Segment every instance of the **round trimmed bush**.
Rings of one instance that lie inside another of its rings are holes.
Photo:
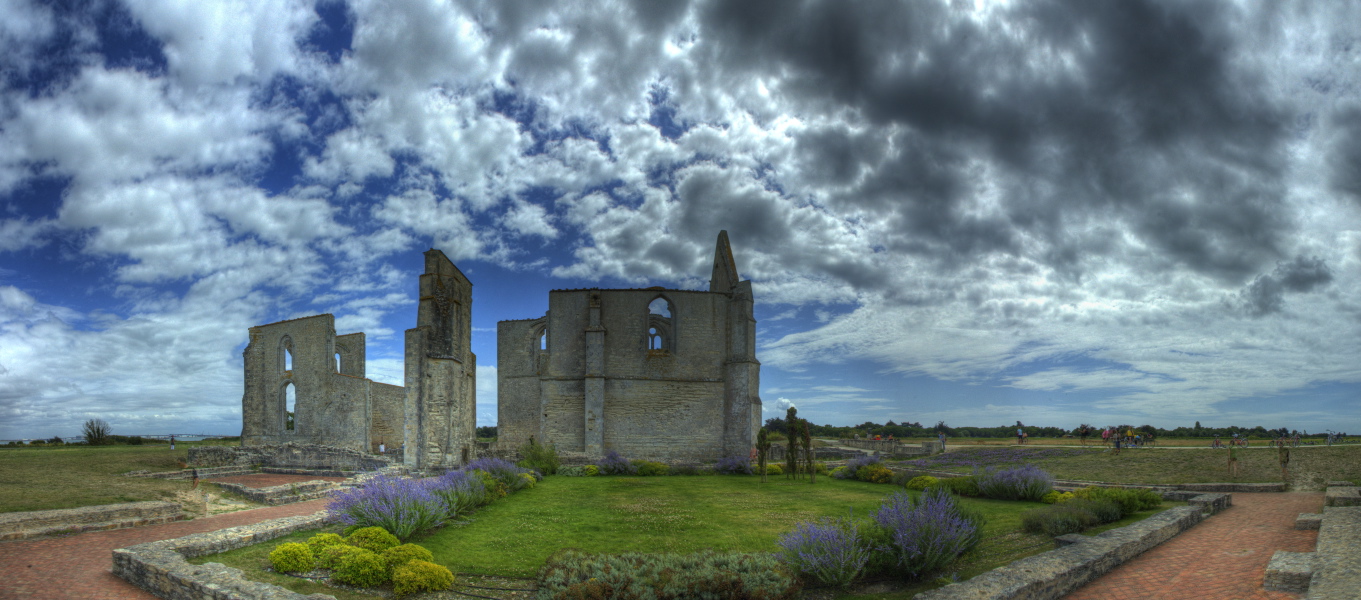
[[[396,568],[393,573],[394,595],[399,598],[416,592],[446,590],[452,587],[455,579],[453,573],[446,567],[424,560],[417,559],[408,562]]]
[[[281,544],[269,553],[269,558],[272,566],[276,572],[284,573],[295,572],[305,573],[314,570],[315,562],[312,551],[306,544],[293,542]]]
[[[783,467],[778,464],[769,463],[765,467],[765,474],[769,476],[774,475],[783,475]]]
[[[397,537],[380,527],[364,527],[353,532],[346,541],[350,545],[376,553],[380,553],[389,548],[397,546],[401,543]]]
[[[584,472],[585,476],[596,476],[600,475],[600,471],[598,465],[584,465]]]
[[[876,463],[859,467],[855,474],[855,478],[862,481],[877,483],[889,483],[892,479],[893,473],[890,469]]]
[[[378,586],[390,580],[387,565],[381,556],[371,551],[360,549],[359,551],[348,554],[341,559],[333,572],[333,578],[340,582],[358,587],[369,588]]]
[[[935,477],[928,475],[922,475],[913,478],[907,482],[905,487],[910,490],[921,491],[937,484],[939,480]]]
[[[343,537],[334,533],[319,533],[308,539],[306,543],[312,551],[314,556],[319,556],[322,550],[327,547],[337,545],[342,545],[346,543]]]
[[[387,564],[390,570],[400,566],[412,560],[416,560],[433,561],[433,555],[429,550],[419,545],[407,543],[384,550],[381,554],[382,557]]]
[[[519,475],[520,479],[524,481],[524,489],[532,489],[537,482],[533,474],[529,473],[521,473]]]
[[[346,544],[337,544],[324,547],[317,556],[317,563],[320,567],[333,570],[337,568],[341,560],[352,553],[364,551],[362,549]]]
[[[669,466],[661,462],[642,460],[637,460],[632,463],[637,467],[639,476],[656,476],[667,475],[669,471]]]

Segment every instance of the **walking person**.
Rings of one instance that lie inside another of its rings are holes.
[[[941,451],[944,452],[946,445],[946,436],[943,431],[938,433],[938,437],[941,445]]]

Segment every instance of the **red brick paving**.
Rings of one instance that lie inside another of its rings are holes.
[[[1174,538],[1139,556],[1067,596],[1064,600],[1141,600],[1145,599],[1244,600],[1281,600],[1301,598],[1300,594],[1266,591],[1262,587],[1267,564],[1275,550],[1313,552],[1318,531],[1314,530],[1294,530],[1294,520],[1301,513],[1317,513],[1322,511],[1323,493],[1232,493],[1233,506]]]
[[[306,481],[321,480],[335,482],[345,481],[346,477],[334,477],[303,475],[281,474],[261,473],[257,474],[217,477],[203,480],[212,482],[241,484],[253,488],[262,488]]]
[[[254,523],[270,519],[310,514],[324,509],[328,499],[318,499],[301,503],[232,512],[199,519],[135,528],[93,532],[57,538],[0,542],[0,599],[51,600],[83,599],[98,600],[157,600],[154,596],[114,576],[111,572],[112,550],[142,543],[167,539]],[[310,476],[272,475],[265,476],[291,478],[281,483],[318,479]]]

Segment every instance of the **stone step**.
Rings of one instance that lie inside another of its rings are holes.
[[[1296,518],[1295,527],[1296,530],[1318,530],[1321,525],[1323,515],[1318,513],[1302,513]]]
[[[1265,575],[1264,586],[1266,590],[1299,593],[1307,592],[1314,569],[1315,554],[1311,552],[1276,551],[1269,562]]]

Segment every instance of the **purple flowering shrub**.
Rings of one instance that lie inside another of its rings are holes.
[[[1047,493],[1053,489],[1053,476],[1031,464],[1027,464],[1019,467],[999,470],[991,468],[975,475],[981,495],[985,497],[1004,500],[1022,500],[1039,501]]]
[[[857,524],[847,519],[825,519],[819,522],[803,522],[798,524],[793,532],[785,535],[777,542],[781,549],[783,561],[798,573],[809,576],[828,585],[845,586],[854,581],[863,571],[871,556],[871,549],[863,540]]]
[[[967,472],[988,467],[1017,466],[1037,460],[1085,455],[1095,450],[1068,448],[1030,448],[996,447],[994,448],[963,448],[959,450],[935,455],[910,461],[905,464],[914,467]]]
[[[462,470],[454,470],[446,473],[428,484],[431,493],[443,503],[447,518],[451,520],[472,512],[475,508],[488,503],[491,499],[481,478]]]
[[[725,474],[743,474],[750,475],[754,473],[749,456],[728,456],[720,459],[715,466],[715,472]]]
[[[878,456],[862,455],[848,460],[847,464],[843,468],[839,468],[832,471],[831,475],[836,478],[841,479],[856,479],[856,475],[860,468],[875,465],[880,463],[880,459]]]
[[[888,498],[873,516],[874,522],[887,536],[886,550],[892,555],[894,566],[916,578],[938,570],[973,548],[980,542],[983,522],[981,515],[961,507],[953,495],[943,490],[930,489],[914,497],[904,492],[897,492]]]
[[[493,457],[484,457],[472,461],[463,466],[460,470],[465,472],[480,471],[486,472],[499,481],[505,484],[509,493],[522,489],[528,485],[527,481],[519,475],[526,473],[534,475],[537,481],[543,477],[533,470],[521,467],[507,460]]]
[[[405,541],[415,534],[442,525],[447,515],[444,503],[430,491],[430,486],[424,482],[380,475],[357,487],[343,491],[333,496],[327,507],[329,512],[342,522],[359,527],[379,526]]]
[[[637,475],[637,467],[614,450],[608,450],[601,461],[596,465],[602,475]]]

